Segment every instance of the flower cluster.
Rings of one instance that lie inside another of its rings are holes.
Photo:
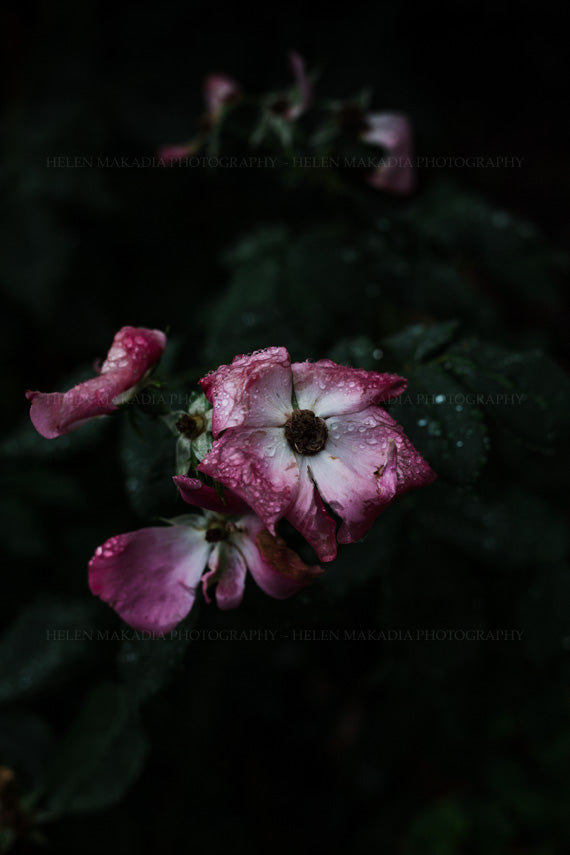
[[[304,58],[292,51],[289,58],[294,84],[287,92],[266,94],[256,99],[246,95],[239,83],[224,74],[216,73],[207,75],[202,86],[206,112],[199,120],[197,133],[188,141],[182,144],[164,145],[157,150],[162,164],[169,166],[193,156],[205,146],[217,149],[223,124],[234,108],[239,108],[240,104],[257,104],[259,110],[250,131],[250,141],[255,148],[268,138],[280,141],[284,149],[290,151],[293,139],[293,127],[310,110],[313,123],[319,123],[303,143],[312,149],[311,154],[325,162],[342,152],[343,142],[353,144],[357,142],[379,149],[383,154],[378,163],[367,175],[367,183],[375,189],[399,195],[407,195],[415,189],[415,178],[412,162],[413,148],[411,122],[403,113],[369,111],[353,101],[324,103],[315,110],[315,88],[312,78],[307,72]]]
[[[275,599],[288,597],[313,581],[323,570],[302,561],[277,533],[276,524],[286,518],[312,546],[322,563],[335,559],[338,545],[360,541],[383,510],[401,493],[431,483],[436,476],[381,404],[401,394],[406,386],[405,378],[342,366],[327,359],[292,363],[285,347],[273,347],[238,357],[199,380],[203,393],[194,398],[187,412],[175,411],[162,417],[177,436],[176,473],[173,478],[183,501],[203,511],[170,519],[168,526],[145,528],[110,538],[96,550],[88,566],[91,591],[109,604],[133,627],[155,633],[168,632],[190,612],[200,587],[207,603],[213,588],[220,609],[236,608],[243,598],[247,569],[260,589]],[[90,419],[114,412],[145,383],[165,348],[165,335],[159,331],[124,327],[117,335],[98,376],[63,394],[30,392],[32,422],[42,435],[51,439],[75,429]]]

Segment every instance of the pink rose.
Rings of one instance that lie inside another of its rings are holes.
[[[204,392],[213,405],[212,430],[215,439],[212,449],[197,467],[242,498],[274,534],[276,521],[284,517],[303,534],[324,562],[336,557],[336,525],[323,504],[323,499],[342,520],[337,541],[347,543],[361,539],[377,517],[395,497],[415,487],[430,484],[436,476],[404,434],[402,429],[379,404],[401,394],[406,386],[405,378],[340,366],[329,360],[291,364],[289,354],[284,347],[273,347],[234,359],[231,365],[223,365],[200,381]]]
[[[98,376],[74,387],[65,393],[45,393],[27,390],[26,397],[31,402],[30,417],[37,431],[43,436],[51,439],[71,432],[93,418],[115,412],[119,405],[130,397],[161,357],[166,345],[166,335],[161,331],[126,326],[122,328],[116,335]]]
[[[209,590],[214,584],[217,606],[222,609],[232,609],[239,606],[243,598],[247,569],[263,592],[277,599],[287,598],[308,584],[323,571],[318,567],[308,567],[281,539],[270,534],[259,519],[251,513],[229,518],[226,511],[243,504],[236,498],[224,505],[214,489],[181,475],[174,479],[183,491],[190,490],[191,503],[216,510],[207,510],[204,516],[181,516],[173,526],[147,528],[113,537],[97,549],[89,564],[89,584],[92,592],[110,605],[133,628],[158,634],[171,631],[192,609],[200,582],[206,599],[210,603]]]

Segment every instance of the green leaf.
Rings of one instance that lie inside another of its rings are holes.
[[[146,417],[131,410],[128,418],[124,420],[121,442],[121,459],[125,475],[126,491],[133,510],[141,517],[147,519],[153,516],[168,516],[174,508],[176,497],[176,491],[173,486],[172,477],[175,473],[175,456],[176,442],[169,429],[160,418]]]
[[[17,777],[25,782],[27,789],[36,788],[42,785],[46,764],[52,750],[53,738],[52,733],[44,720],[38,716],[25,710],[19,709],[1,712],[0,717],[0,755],[2,764],[14,770]]]
[[[292,234],[283,228],[261,229],[248,235],[226,255],[226,262],[231,269],[231,278],[226,292],[215,303],[208,313],[207,355],[212,362],[226,361],[236,354],[276,344],[284,345],[301,358],[319,358],[336,342],[339,328],[343,329],[347,337],[360,335],[362,331],[362,318],[366,313],[369,321],[367,289],[369,282],[361,254],[355,247],[351,236],[337,225],[304,230],[301,234]]]
[[[469,822],[465,809],[460,800],[456,798],[448,797],[426,807],[414,818],[407,835],[408,844],[403,851],[415,855],[456,855],[461,851],[464,841],[468,839]]]
[[[454,320],[430,325],[416,324],[408,327],[402,331],[385,339],[384,342],[393,353],[403,362],[421,362],[427,357],[432,355],[451,341],[458,327],[458,322]]]
[[[540,351],[520,353],[470,338],[450,348],[445,355],[445,368],[454,375],[473,393],[472,398],[491,418],[508,427],[537,448],[546,448],[557,442],[565,442],[570,428],[570,379],[560,367]]]
[[[199,611],[198,604],[195,604],[189,616],[164,638],[152,639],[129,640],[122,643],[117,660],[118,673],[131,701],[136,704],[141,703],[154,694],[172,677],[172,673],[182,667],[189,642],[189,633],[197,622]]]
[[[437,481],[432,487],[432,502],[421,507],[417,515],[432,538],[459,549],[468,557],[483,564],[491,564],[501,568],[513,568],[542,566],[562,560],[568,547],[563,517],[539,497],[519,486],[491,485],[491,495],[469,493]]]
[[[372,340],[368,336],[363,335],[353,338],[340,340],[331,350],[328,355],[330,359],[340,364],[347,365],[357,368],[376,371],[380,370],[379,361],[382,357],[383,351],[373,344]]]
[[[82,637],[82,631],[89,627],[94,611],[94,605],[90,601],[74,600],[43,600],[33,604],[23,611],[5,633],[0,642],[0,702],[10,701],[36,693],[60,681],[90,654],[89,642]]]
[[[440,477],[459,484],[473,482],[487,457],[487,433],[481,411],[475,406],[466,406],[464,389],[438,365],[418,365],[409,375],[409,383],[406,392],[391,405],[391,413],[402,425],[407,435]]]
[[[118,802],[142,770],[148,747],[146,738],[136,717],[132,714],[128,696],[122,688],[111,683],[102,683],[90,691],[72,725],[60,744],[57,755],[48,775],[47,790],[50,795],[47,809],[57,814],[86,812],[100,810]]]
[[[570,648],[570,614],[568,608],[570,596],[570,567],[563,563],[544,566],[543,562],[539,575],[521,601],[519,608],[519,614],[524,635],[525,645],[534,661],[543,661],[548,655],[557,654]],[[551,533],[547,530],[540,535],[548,539]]]

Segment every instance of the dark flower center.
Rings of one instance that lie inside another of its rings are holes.
[[[289,444],[297,453],[309,456],[317,454],[325,447],[328,436],[328,430],[325,422],[322,418],[318,417],[310,410],[297,410],[291,416],[285,425],[285,436]]]
[[[216,543],[221,541],[227,539],[228,533],[225,526],[213,525],[206,532],[205,538],[207,542],[212,543]]]
[[[180,417],[176,423],[177,430],[187,439],[194,440],[203,433],[206,427],[206,420],[203,414],[197,413],[193,415],[185,414]]]

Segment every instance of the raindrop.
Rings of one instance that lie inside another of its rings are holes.
[[[374,349],[372,355],[375,360],[380,360],[383,356],[383,350],[376,348],[378,349]]]
[[[427,420],[426,418],[422,418],[418,420],[417,425],[421,427],[425,427],[427,424]]]
[[[435,400],[434,398],[436,404],[440,404],[445,402],[445,395],[443,394],[439,394],[435,396]]]
[[[460,448],[463,447],[463,441],[460,440],[456,442],[456,446]]]

